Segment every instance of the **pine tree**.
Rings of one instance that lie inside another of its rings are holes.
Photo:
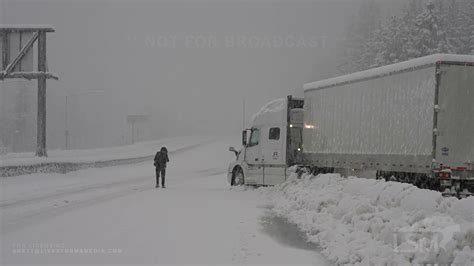
[[[348,28],[349,32],[344,56],[341,60],[341,71],[346,72],[353,72],[407,60],[437,53],[474,54],[474,0],[431,0],[427,1],[413,0],[408,0],[400,16],[392,16],[383,20],[377,16],[377,23],[369,24],[370,18],[368,4],[362,6],[358,16]]]
[[[465,40],[465,35],[462,28],[463,23],[462,18],[460,15],[460,6],[458,0],[448,0],[446,11],[446,25],[447,31],[447,39],[450,49],[452,53],[460,54],[464,53],[463,48]]]
[[[466,54],[474,54],[474,1],[469,1],[465,2],[462,2],[459,14],[459,30],[462,34],[461,39],[461,53]]]
[[[426,5],[426,10],[415,18],[415,24],[416,28],[415,32],[418,36],[414,42],[415,49],[419,50],[419,56],[423,56],[438,53],[452,53],[451,48],[448,43],[447,36],[447,22],[445,14],[441,11],[444,10],[442,1],[435,2],[431,1]]]
[[[416,0],[408,0],[403,9],[404,17],[403,15],[404,21],[413,21],[419,14],[423,12],[423,8],[422,1]]]
[[[386,61],[384,65],[388,64],[395,63],[406,60],[405,55],[405,46],[407,42],[407,35],[404,29],[404,24],[403,20],[398,17],[394,16],[389,20],[387,30],[388,30],[387,35],[387,42],[384,47],[387,51]]]

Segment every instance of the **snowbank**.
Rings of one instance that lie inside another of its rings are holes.
[[[169,138],[156,141],[143,142],[124,146],[98,149],[76,150],[58,150],[48,151],[48,157],[35,157],[33,153],[11,153],[0,156],[0,177],[4,177],[21,175],[35,173],[64,173],[81,169],[99,167],[103,167],[124,164],[135,163],[148,160],[163,146],[166,145],[170,151],[174,151],[190,147],[210,141],[210,137],[178,137],[174,138]]]
[[[373,265],[382,265],[391,264],[400,265],[430,263],[454,263],[458,265],[474,265],[474,197],[459,200],[455,198],[444,198],[438,192],[420,189],[408,184],[357,178],[343,178],[336,174],[325,174],[316,176],[306,175],[299,179],[294,175],[285,183],[269,190],[269,205],[276,214],[287,219],[298,226],[307,235],[308,241],[316,243],[322,248],[322,253],[337,264]]]

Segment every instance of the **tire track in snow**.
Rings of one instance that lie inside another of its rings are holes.
[[[4,202],[0,201],[0,210],[27,205],[33,202],[37,203],[41,201],[47,200],[67,195],[71,195],[85,192],[85,191],[93,189],[99,189],[107,187],[111,187],[119,185],[127,184],[131,184],[139,182],[149,178],[149,176],[143,176],[145,177],[135,178],[131,180],[123,180],[115,182],[108,182],[98,183],[90,186],[86,185],[63,190],[59,192],[52,193],[35,197],[10,201]],[[205,142],[203,143],[197,144],[175,150],[176,151],[170,151],[171,155],[179,154],[196,148],[204,145],[209,143]],[[140,162],[140,164],[144,164],[144,162]],[[123,165],[118,166],[123,168]]]
[[[238,225],[237,229],[239,233],[239,238],[236,242],[234,247],[233,250],[232,262],[238,264],[246,264],[248,258],[250,254],[249,253],[248,241],[246,235],[246,233],[243,227],[244,222],[242,220]]]
[[[11,218],[5,216],[7,215],[2,214],[2,219],[1,234],[7,234],[18,230],[31,224],[40,222],[45,220],[71,211],[101,203],[120,197],[129,195],[133,193],[139,193],[154,189],[155,188],[150,187],[148,181],[144,181],[144,185],[136,187],[128,187],[125,189],[102,194],[85,200],[59,200],[57,203],[37,209],[32,213],[28,212]],[[58,205],[59,202],[66,203],[62,205]]]
[[[66,190],[56,193],[15,201],[0,204],[0,215],[2,219],[2,225],[0,228],[0,233],[5,234],[16,231],[30,224],[35,223],[74,210],[110,200],[135,193],[155,189],[150,186],[150,175],[113,182],[107,182],[86,186],[82,186]],[[215,141],[205,142],[178,149],[170,152],[170,155],[177,155],[210,143]],[[44,204],[47,205],[32,210],[28,209],[22,213],[21,209],[26,207]],[[82,199],[72,200],[70,198],[76,196],[83,196],[89,193],[93,194],[89,197],[82,197]]]

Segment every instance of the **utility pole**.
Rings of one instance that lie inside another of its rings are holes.
[[[243,125],[242,128],[244,131],[245,127],[245,100],[243,100],[243,109],[242,107],[243,114],[242,121]]]

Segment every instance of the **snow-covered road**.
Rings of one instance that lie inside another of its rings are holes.
[[[230,141],[222,140],[199,146],[192,149],[171,154],[167,175],[167,189],[155,189],[154,169],[151,162],[98,169],[89,169],[65,174],[39,174],[2,179],[0,204],[1,216],[1,265],[20,264],[131,264],[280,264],[293,265],[297,264],[326,265],[325,259],[317,253],[317,247],[305,243],[294,228],[268,214],[261,193],[254,189],[230,189],[226,181],[226,170],[228,162],[233,159],[233,154],[227,151]]]

